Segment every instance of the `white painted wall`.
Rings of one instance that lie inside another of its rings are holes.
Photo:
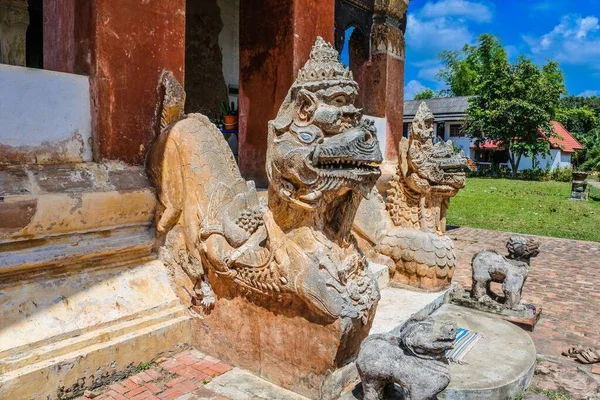
[[[550,149],[550,156],[537,156],[538,163],[538,167],[542,169],[552,169],[560,167],[571,167],[571,154],[565,153],[558,149]],[[474,152],[471,147],[475,141],[467,137],[450,137],[450,126],[452,123],[446,121],[444,128],[444,140],[451,140],[456,146],[460,147],[469,158],[474,159]],[[519,166],[519,170],[529,169],[533,169],[533,163],[531,157],[523,157],[520,162]]]
[[[223,73],[226,85],[232,85],[239,86],[239,0],[217,0],[224,26],[219,35],[219,45],[222,53]],[[230,101],[237,101],[237,96],[230,96]]]
[[[444,126],[444,137],[445,141],[450,140],[457,146],[461,148],[466,156],[470,158],[474,158],[474,154],[473,149],[471,149],[473,142],[470,138],[466,137],[454,137],[450,136],[450,127],[451,123],[446,122]]]
[[[377,131],[377,137],[382,155],[385,155],[386,141],[386,118],[382,117],[376,117],[365,115],[363,117],[373,120],[375,127]]]
[[[79,162],[92,160],[91,139],[91,120],[89,82],[88,77],[78,75],[0,64],[0,145],[7,154],[20,151],[29,153],[33,152],[38,162]],[[62,152],[59,158],[47,161],[48,153],[41,149],[56,148]],[[60,147],[60,142],[68,144]],[[39,152],[35,154],[36,148],[40,148]],[[75,137],[80,139],[70,140]],[[1,163],[8,160],[0,160]]]

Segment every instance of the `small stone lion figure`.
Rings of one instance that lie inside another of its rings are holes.
[[[410,318],[402,327],[397,335],[392,333],[370,335],[362,343],[356,364],[362,383],[364,400],[376,400],[383,399],[386,386],[397,384],[401,386],[406,400],[426,400],[437,399],[437,395],[447,387],[450,381],[450,375],[447,361],[445,357],[445,351],[452,348],[456,337],[457,329],[455,324],[449,322],[441,323],[429,317],[425,319]]]
[[[507,257],[495,251],[487,250],[480,251],[472,258],[472,277],[473,285],[471,297],[481,302],[491,302],[494,295],[490,289],[491,282],[502,283],[502,289],[504,293],[503,307],[518,310],[521,306],[521,294],[530,269],[530,259],[539,254],[539,244],[534,239],[515,236],[510,238],[506,245],[509,253]]]

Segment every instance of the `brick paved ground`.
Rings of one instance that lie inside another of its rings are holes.
[[[531,334],[539,354],[553,356],[560,356],[561,351],[570,346],[583,346],[600,348],[600,243],[579,241],[546,237],[536,237],[540,242],[540,255],[532,260],[531,270],[523,292],[523,298],[534,305],[543,307],[543,314],[535,329]],[[505,244],[511,234],[509,233],[462,227],[448,231],[448,235],[453,238],[459,258],[454,280],[464,287],[470,288],[471,283],[470,261],[474,254],[482,249],[494,249],[506,254]]]
[[[170,400],[174,399],[183,400],[196,400],[200,399],[227,400],[227,397],[220,396],[204,387],[211,379],[232,369],[229,365],[223,363],[219,360],[205,355],[195,350],[188,350],[169,357],[163,357],[158,359],[152,364],[151,368],[103,388],[97,389],[78,400],[124,400],[128,399],[141,400]]]

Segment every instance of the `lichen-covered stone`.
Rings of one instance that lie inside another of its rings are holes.
[[[412,318],[406,322],[397,335],[392,333],[371,335],[363,341],[356,363],[357,368],[362,382],[364,400],[378,400],[383,398],[384,391],[388,385],[398,384],[404,389],[405,400],[428,400],[437,399],[437,394],[441,393],[450,383],[450,375],[445,357],[445,351],[452,348],[456,335],[457,328],[454,324],[436,322],[431,317],[421,320]]]
[[[371,251],[390,258],[395,265],[391,270],[391,283],[411,286],[427,290],[437,290],[445,288],[450,285],[454,272],[456,257],[452,240],[445,235],[446,213],[450,200],[465,184],[465,174],[461,171],[466,165],[466,159],[462,153],[456,154],[451,142],[442,142],[433,143],[433,115],[423,102],[414,118],[408,138],[401,138],[398,171],[391,181],[386,199],[379,202],[365,202],[359,211],[355,225],[368,224],[371,229],[363,229],[373,244]],[[383,214],[379,220],[365,222],[365,218],[368,214],[365,209],[370,207],[380,208],[385,207],[387,215]]]
[[[490,286],[492,282],[502,283],[502,289],[504,293],[503,308],[516,309],[525,307],[521,304],[521,296],[523,287],[528,276],[531,258],[539,254],[539,245],[535,240],[517,236],[510,238],[507,244],[508,258],[495,251],[483,250],[476,254],[472,260],[472,275],[473,285],[471,297],[483,303],[494,301],[491,295]]]

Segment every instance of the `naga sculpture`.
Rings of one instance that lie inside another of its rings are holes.
[[[502,289],[504,293],[503,307],[511,309],[525,308],[521,303],[522,290],[529,273],[531,258],[539,254],[539,244],[533,239],[516,236],[510,238],[506,245],[509,254],[507,258],[496,251],[484,250],[477,253],[472,260],[472,288],[471,297],[480,303],[493,302],[490,287],[491,282],[502,283]]]
[[[397,384],[401,386],[406,400],[433,400],[450,384],[450,375],[448,367],[448,362],[445,357],[445,352],[453,347],[456,338],[457,328],[453,323],[441,323],[429,317],[423,320],[410,319],[403,326],[397,335],[393,333],[371,335],[362,343],[356,364],[362,383],[364,400],[378,400],[384,398],[384,391],[391,385]]]
[[[373,200],[363,202],[355,228],[366,241],[371,253],[390,258],[390,274],[393,284],[407,285],[427,290],[439,290],[449,286],[454,273],[456,257],[452,240],[445,235],[446,213],[450,200],[465,184],[465,175],[462,171],[466,166],[466,159],[462,153],[456,153],[450,141],[433,143],[433,116],[424,101],[419,107],[411,126],[408,139],[402,138],[399,148],[399,163],[396,175],[393,178],[385,200],[376,196]],[[385,211],[375,211],[382,208],[385,201]]]
[[[156,224],[157,234],[165,238],[160,253],[166,264],[183,269],[192,281],[188,290],[197,309],[202,313],[197,339],[201,348],[236,365],[247,368],[280,385],[311,397],[323,397],[324,381],[336,369],[348,363],[356,356],[360,342],[368,334],[379,295],[376,283],[368,273],[366,261],[351,232],[352,223],[361,199],[369,194],[380,174],[378,166],[382,159],[373,123],[362,118],[361,111],[353,106],[358,87],[349,70],[339,63],[337,51],[318,37],[308,60],[290,89],[276,117],[268,126],[267,172],[269,181],[268,203],[260,201],[253,184],[242,178],[231,152],[218,129],[200,114],[182,115],[182,92],[169,74],[165,75],[164,128],[150,154],[148,165],[149,174],[158,189],[160,205]]]

